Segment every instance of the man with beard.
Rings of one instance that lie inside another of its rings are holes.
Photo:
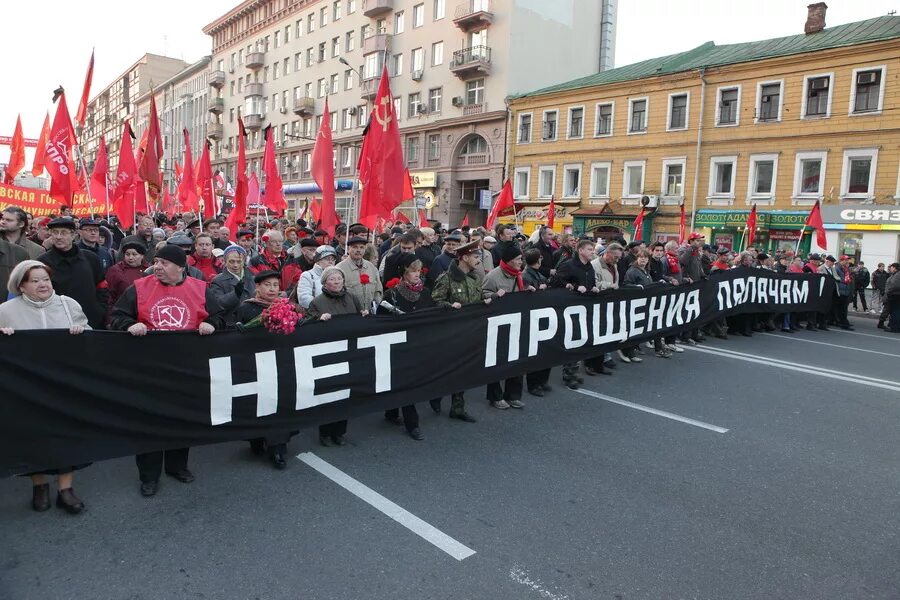
[[[27,215],[23,209],[13,206],[9,206],[0,213],[0,232],[5,240],[11,244],[19,246],[25,250],[28,258],[35,260],[46,251],[41,245],[32,241],[27,238],[27,228],[28,220]]]

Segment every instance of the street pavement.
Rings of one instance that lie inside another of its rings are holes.
[[[426,401],[419,404],[426,441],[417,443],[376,414],[351,421],[346,448],[320,448],[314,430],[305,430],[292,441],[290,468],[279,473],[241,443],[195,448],[190,458],[197,480],[189,486],[165,477],[156,498],[141,498],[133,458],[98,463],[76,474],[76,490],[89,507],[81,516],[31,512],[28,480],[13,478],[0,481],[0,600],[61,599],[536,599],[852,599],[900,597],[898,526],[900,466],[900,336],[879,331],[871,319],[852,317],[856,331],[780,333],[714,340],[665,361],[648,352],[642,365],[620,364],[612,376],[588,377],[581,393],[558,386],[543,399],[526,395],[524,411],[488,408],[483,389],[467,392],[467,403],[479,423],[467,424],[432,414]]]

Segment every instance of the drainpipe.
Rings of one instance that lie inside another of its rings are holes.
[[[511,131],[512,117],[512,113],[510,106],[509,98],[504,99],[506,110],[506,127],[504,145],[503,176],[501,180],[501,187],[507,178],[508,178],[509,168],[508,160],[515,156],[510,156],[509,150],[512,143],[509,139],[509,134]]]
[[[691,210],[691,221],[690,230],[694,231],[695,224],[698,187],[699,183],[701,150],[704,121],[705,93],[707,82],[704,77],[705,73],[705,66],[699,72],[701,83],[700,106],[699,123],[697,137],[695,159],[695,169],[692,193]]]

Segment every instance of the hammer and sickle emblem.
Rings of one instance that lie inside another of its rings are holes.
[[[374,115],[377,122],[382,126],[383,132],[387,131],[389,125],[393,118],[390,113],[390,108],[392,101],[390,96],[383,96],[379,105],[376,105],[374,109]]]

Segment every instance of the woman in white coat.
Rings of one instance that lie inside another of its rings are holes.
[[[325,268],[335,265],[337,258],[337,253],[333,246],[329,245],[322,245],[317,248],[314,259],[315,263],[312,269],[303,272],[299,279],[297,287],[297,297],[298,303],[303,310],[308,309],[313,299],[322,293],[322,285],[321,276]]]
[[[14,297],[0,305],[0,334],[13,335],[16,330],[39,329],[67,329],[70,334],[77,335],[90,328],[87,318],[80,305],[72,298],[55,294],[51,280],[52,268],[36,260],[27,260],[18,264],[9,275],[8,290]],[[73,480],[73,471],[87,465],[79,465],[47,470],[30,474],[33,486],[32,508],[36,511],[46,511],[51,507],[49,485],[45,480],[45,475],[58,475],[58,491],[56,505],[71,514],[79,514],[84,508],[84,504],[75,494],[72,488]]]

